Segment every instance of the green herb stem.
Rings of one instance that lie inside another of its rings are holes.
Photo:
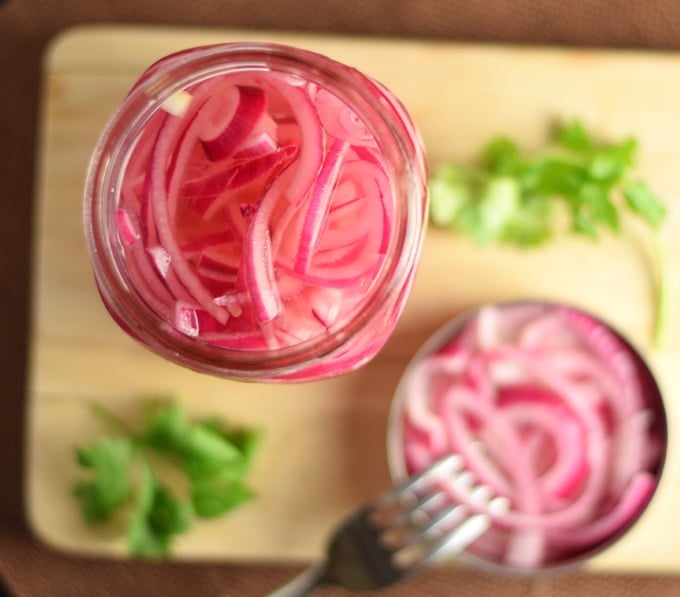
[[[91,402],[91,407],[93,411],[101,420],[109,425],[119,433],[121,433],[132,439],[138,440],[137,433],[125,420],[102,405],[100,402]]]
[[[670,301],[669,302],[668,270],[669,272],[667,254],[658,233],[652,233],[651,238],[654,257],[656,263],[655,298],[655,303],[652,342],[652,347],[657,350],[662,350],[667,344],[668,325]]]

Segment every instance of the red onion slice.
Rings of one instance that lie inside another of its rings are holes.
[[[165,124],[160,133],[151,163],[151,182],[150,199],[158,235],[163,247],[170,256],[173,268],[186,288],[205,310],[222,323],[226,322],[228,315],[225,311],[212,303],[212,295],[202,285],[193,269],[187,261],[176,240],[168,211],[168,197],[172,191],[167,188],[168,183],[165,172],[165,162],[173,146],[173,142],[181,127],[182,122],[178,119],[171,119]],[[178,164],[177,168],[181,169],[182,165]]]
[[[119,235],[123,244],[129,247],[135,244],[140,240],[141,236],[139,229],[139,225],[135,217],[127,210],[119,207],[116,211],[116,222]]]
[[[347,147],[346,143],[339,139],[334,139],[327,152],[321,169],[312,189],[311,195],[306,205],[306,210],[303,223],[300,242],[294,268],[300,272],[305,272],[309,269],[312,257],[320,238],[335,189],[337,184],[344,153]]]
[[[296,153],[297,148],[289,146],[278,149],[271,153],[244,160],[233,162],[227,169],[223,166],[217,169],[215,173],[183,183],[181,195],[194,199],[215,199],[227,191],[231,191],[250,183],[267,174],[271,174],[280,166],[287,163]]]
[[[315,88],[313,98],[314,104],[324,127],[332,136],[343,140],[350,144],[359,146],[364,145],[375,145],[375,138],[361,119],[347,104],[335,95],[322,88]]]
[[[210,160],[215,161],[226,159],[232,155],[235,151],[248,137],[260,118],[264,115],[266,108],[266,96],[261,88],[239,85],[233,87],[228,87],[224,89],[223,95],[213,95],[207,107],[214,110],[213,118],[218,121],[205,124],[200,138],[206,154]],[[219,129],[219,133],[215,135],[215,128]]]
[[[278,76],[274,74],[262,82],[271,88],[285,100],[294,118],[299,136],[299,141],[295,144],[301,149],[295,166],[296,170],[295,175],[285,192],[285,196],[294,204],[298,204],[304,201],[314,181],[317,177],[323,160],[323,130],[321,126],[315,109],[301,82],[297,84],[293,76]]]

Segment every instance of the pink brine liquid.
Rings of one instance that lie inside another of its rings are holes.
[[[385,155],[366,122],[345,101],[321,85],[293,74],[264,69],[224,73],[196,82],[168,97],[144,124],[123,169],[113,225],[126,275],[141,300],[159,317],[172,335],[181,335],[214,348],[241,351],[283,350],[323,337],[359,316],[394,247],[395,198]],[[382,346],[395,325],[412,280],[413,265],[396,293],[392,308],[373,322],[371,333],[336,350],[331,362],[315,362],[297,377],[310,378],[339,374],[364,362]],[[396,102],[391,107],[400,119],[404,115]],[[145,82],[158,65],[139,80]],[[375,85],[376,100],[383,89]]]

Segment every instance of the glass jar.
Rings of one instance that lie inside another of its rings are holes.
[[[104,129],[91,160],[85,188],[84,218],[87,243],[97,286],[107,310],[122,329],[156,354],[197,371],[236,379],[270,381],[322,379],[352,371],[369,361],[385,343],[395,327],[409,293],[422,246],[427,205],[426,169],[421,140],[406,110],[388,89],[360,72],[321,55],[288,46],[265,43],[232,43],[185,50],[159,60],[142,75]]]

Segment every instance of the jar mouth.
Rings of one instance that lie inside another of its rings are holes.
[[[423,181],[425,168],[417,133],[398,105],[378,85],[355,70],[319,54],[282,45],[256,42],[246,42],[194,48],[162,59],[147,70],[112,117],[97,143],[86,179],[84,209],[85,233],[99,291],[115,319],[134,336],[144,335],[156,351],[191,368],[199,362],[201,370],[217,374],[256,378],[265,373],[270,376],[287,375],[316,360],[338,352],[378,316],[386,301],[393,300],[408,287],[421,250],[427,197]],[[219,75],[254,71],[275,71],[320,83],[361,114],[382,151],[394,202],[394,219],[385,258],[358,308],[346,320],[314,338],[278,348],[240,350],[216,346],[178,332],[144,300],[127,274],[122,248],[113,224],[127,164],[139,135],[151,118],[172,95],[190,86]]]
[[[402,423],[407,380],[417,365],[429,356],[435,354],[455,338],[465,325],[474,320],[485,307],[492,307],[500,310],[517,307],[539,308],[549,310],[567,309],[590,318],[608,330],[622,345],[624,350],[630,355],[638,373],[645,400],[645,408],[652,412],[654,422],[649,436],[660,443],[660,452],[654,461],[651,473],[656,482],[651,493],[636,513],[610,535],[592,545],[565,557],[545,562],[536,568],[524,568],[505,563],[466,549],[458,556],[461,562],[484,571],[505,576],[533,577],[576,570],[618,542],[641,518],[656,494],[665,468],[668,446],[668,419],[661,390],[649,365],[638,349],[616,328],[598,316],[578,307],[564,303],[534,299],[528,300],[510,300],[483,304],[464,311],[441,326],[424,342],[412,357],[402,374],[393,397],[388,416],[386,446],[389,474],[395,484],[402,481],[409,475],[404,450],[405,441]]]

